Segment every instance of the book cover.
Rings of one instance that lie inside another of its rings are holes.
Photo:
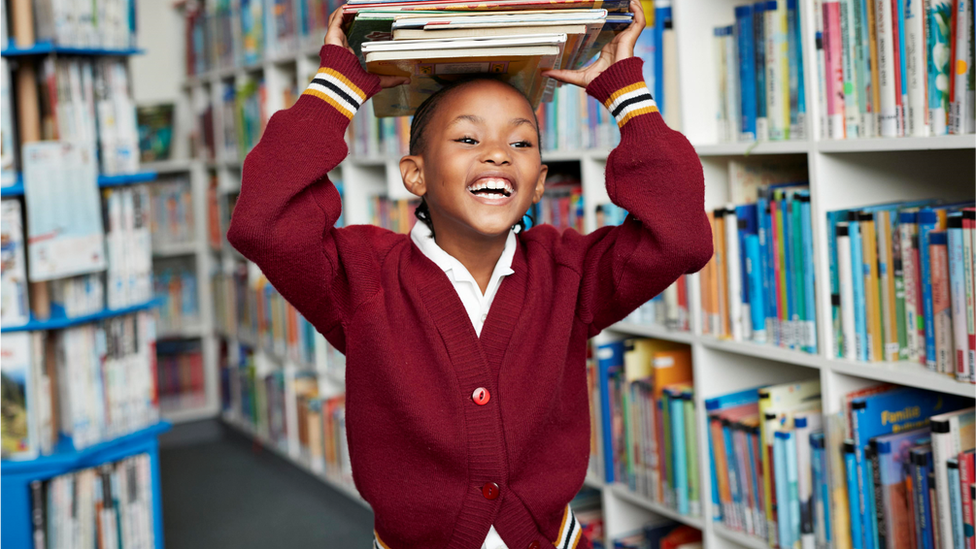
[[[950,492],[955,489],[956,484],[949,481],[946,464],[948,459],[957,458],[960,453],[974,449],[976,445],[976,409],[959,406],[953,411],[931,416],[931,426],[932,466],[934,474],[936,500],[933,504],[933,513],[937,518],[935,525],[938,536],[942,541],[944,547],[958,547],[951,519],[953,513],[949,496]]]
[[[878,509],[883,513],[887,546],[894,549],[915,549],[910,525],[914,519],[908,513],[911,508],[907,484],[909,480],[910,451],[912,447],[926,443],[930,440],[929,428],[922,428],[881,436],[874,439],[877,454],[881,496]]]
[[[811,443],[811,435],[823,428],[822,417],[819,411],[798,413],[794,418],[798,503],[798,519],[800,527],[800,546],[804,549],[813,549],[816,545],[815,523],[814,480],[814,459]]]
[[[0,292],[0,323],[5,327],[19,326],[27,323],[30,319],[30,311],[28,305],[28,289],[27,270],[25,260],[25,242],[20,202],[16,199],[0,201],[0,253],[2,253],[2,267],[0,267],[0,284],[3,288]]]
[[[2,459],[31,459],[37,456],[34,429],[34,414],[33,397],[35,389],[32,381],[31,334],[27,332],[17,332],[4,335],[3,346],[0,350],[0,375],[3,389],[2,432]]]
[[[857,467],[858,491],[858,502],[862,530],[866,543],[874,543],[868,541],[874,526],[874,503],[873,490],[868,489],[873,483],[873,477],[865,461],[863,451],[871,438],[893,432],[926,426],[933,415],[962,408],[967,404],[967,399],[911,388],[900,387],[888,391],[856,398],[851,401],[851,433],[856,445],[854,455]]]

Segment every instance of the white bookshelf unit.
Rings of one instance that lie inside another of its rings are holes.
[[[740,2],[728,0],[683,0],[674,4],[674,27],[677,39],[683,132],[696,147],[704,168],[707,210],[725,205],[731,196],[728,160],[765,155],[790,155],[807,160],[815,257],[818,355],[764,345],[721,340],[702,334],[698,275],[689,277],[690,332],[673,332],[662,327],[620,322],[597,337],[602,340],[639,336],[688,343],[692,350],[699,448],[709,447],[704,400],[745,388],[816,377],[821,381],[825,414],[838,412],[842,395],[868,383],[882,381],[976,398],[976,388],[912,363],[860,363],[833,358],[826,217],[828,211],[896,200],[929,197],[973,199],[976,191],[976,135],[916,138],[820,140],[818,102],[808,101],[807,140],[754,143],[717,143],[717,94],[711,49],[712,27],[733,22],[733,7]],[[222,68],[185,79],[183,103],[195,125],[200,105],[212,104],[216,159],[188,161],[196,198],[205,194],[210,174],[216,174],[221,198],[240,191],[241,159],[227,157],[222,141],[221,84],[261,75],[266,87],[268,116],[281,106],[282,94],[289,82],[297,82],[299,92],[317,67],[321,35],[288,53],[269,54],[262,63],[236,68]],[[687,517],[632,493],[620,484],[607,485],[590,475],[584,483],[602,491],[607,548],[612,539],[644,524],[654,515],[667,517],[702,530],[706,548],[767,547],[764,542],[713,522],[708,452],[700,451],[699,474],[703,517]],[[368,198],[379,193],[393,199],[413,197],[402,187],[396,157],[349,157],[330,176],[343,182],[345,225],[369,223]],[[609,202],[603,182],[608,150],[543,151],[543,162],[579,163],[585,205],[584,228],[595,228],[595,205]],[[311,469],[300,453],[297,439],[279,447],[235,417],[227,414],[222,419],[246,434],[262,440],[286,458],[364,504],[348,485]],[[800,0],[806,97],[816,98],[816,67],[812,27],[813,1]],[[286,394],[294,394],[293,373],[316,365],[299,363],[256,348],[258,373],[273,367],[284,369]],[[224,242],[220,250],[212,250],[204,243],[197,252],[199,273],[241,258]],[[323,392],[342,391],[342,376],[330,371],[319,377]],[[208,339],[213,332],[210,289],[201,292]],[[295,399],[287,399],[288,433],[296,433]],[[217,379],[213,361],[207,361],[207,381]],[[237,336],[219,333],[223,337],[236,349]]]

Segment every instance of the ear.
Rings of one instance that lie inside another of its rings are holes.
[[[418,196],[424,196],[426,193],[426,186],[423,175],[423,158],[418,155],[409,155],[401,158],[399,164],[402,180],[406,189],[410,192]]]
[[[545,183],[548,171],[548,166],[542,163],[536,185],[534,190],[533,199],[533,203],[539,203],[542,197],[545,190]]]

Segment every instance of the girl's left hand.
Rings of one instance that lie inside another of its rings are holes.
[[[645,26],[645,18],[640,0],[630,0],[630,8],[634,15],[632,23],[609,43],[603,47],[597,60],[584,69],[572,70],[558,69],[543,71],[543,76],[547,76],[564,83],[573,84],[584,88],[604,71],[613,63],[633,56],[635,43]]]

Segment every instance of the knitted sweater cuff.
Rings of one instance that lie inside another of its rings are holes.
[[[614,63],[590,83],[586,88],[587,93],[605,105],[616,119],[619,127],[624,128],[628,122],[642,115],[651,115],[656,118],[660,118],[658,107],[644,81],[642,70],[643,60],[638,57],[631,57]]]
[[[301,100],[317,99],[318,107],[331,106],[326,111],[339,112],[348,122],[363,104],[367,100],[381,90],[378,77],[368,73],[361,67],[358,58],[346,49],[335,45],[323,45],[320,51],[321,64],[317,73],[302,95]]]

